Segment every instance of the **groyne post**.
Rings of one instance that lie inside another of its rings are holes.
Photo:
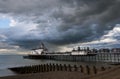
[[[29,66],[26,66],[25,69],[24,73],[30,73],[29,70]]]
[[[55,64],[52,65],[52,70],[55,71]]]
[[[39,70],[40,68],[39,72],[42,72],[42,68],[40,64],[39,66],[40,67]]]
[[[42,64],[41,66],[41,72],[43,72],[44,71],[43,66]]]
[[[68,69],[71,73],[72,69],[72,68],[70,64],[68,65]]]
[[[49,67],[49,71],[52,71],[52,64],[50,62]]]
[[[58,65],[60,66],[60,71],[64,71],[63,70],[62,64]]]
[[[36,70],[34,64],[33,67],[33,73],[37,72],[34,70]]]
[[[22,68],[24,68],[22,67],[20,68],[18,68],[20,74],[24,73],[23,72]]]
[[[95,66],[93,66],[93,70],[94,74],[97,74],[97,70]]]
[[[67,71],[67,67],[65,63],[63,67],[64,71]]]
[[[59,66],[60,65],[56,64],[56,70],[59,71]]]
[[[27,73],[27,66],[25,66],[24,69],[25,70],[21,69],[23,70],[23,74],[26,73]]]
[[[90,73],[90,69],[88,65],[86,65],[86,71],[89,76]]]
[[[101,71],[105,71],[105,67],[102,66],[101,69]]]
[[[44,66],[44,72],[46,72],[46,64],[42,65]]]
[[[20,72],[22,75],[25,71],[25,67],[22,67],[20,71]]]
[[[78,69],[76,65],[74,65],[74,71],[78,71],[76,70]]]
[[[39,67],[38,71],[40,72],[40,70],[41,66],[39,64],[38,69]]]
[[[80,65],[80,72],[83,73],[84,73],[84,69],[82,65]]]
[[[31,64],[28,68],[28,73],[32,73],[32,66]]]
[[[35,67],[34,72],[35,74],[37,71],[37,65],[34,65],[34,69]]]
[[[49,72],[49,66],[50,65],[46,64],[46,72]]]

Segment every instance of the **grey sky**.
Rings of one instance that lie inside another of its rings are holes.
[[[17,46],[21,48],[32,48],[37,46],[40,40],[50,45],[59,47],[62,46],[78,44],[83,43],[90,42],[98,40],[102,40],[101,38],[103,37],[115,28],[120,26],[120,25],[116,25],[120,23],[120,9],[119,11],[120,4],[120,0],[0,0],[0,12],[1,14],[6,16],[6,15],[13,19],[16,23],[14,26],[7,29],[2,30],[0,33],[1,34],[0,38],[1,38],[0,42],[2,43],[6,43],[11,46],[12,44],[12,47]],[[114,35],[109,37],[111,39],[117,39],[117,44],[120,39],[120,38],[119,31],[117,34],[119,35],[115,36]],[[101,45],[105,45],[102,42]],[[113,45],[115,44],[111,45],[109,46],[115,46]],[[119,46],[119,45],[120,44],[116,45]]]

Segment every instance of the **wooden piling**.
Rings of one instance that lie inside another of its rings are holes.
[[[41,65],[41,72],[44,72],[43,65]]]
[[[59,71],[59,66],[60,65],[56,64],[56,71]]]
[[[46,64],[46,72],[49,72],[49,66],[50,65]]]
[[[97,70],[95,66],[93,66],[93,70],[94,74],[97,74]]]
[[[78,69],[76,65],[74,65],[74,71],[77,71]]]
[[[80,65],[80,72],[83,73],[84,73],[84,69],[82,65]]]
[[[53,69],[51,62],[49,65],[49,71],[52,71]]]
[[[101,71],[105,71],[105,67],[102,66],[101,69]]]
[[[90,73],[90,69],[88,65],[86,65],[86,71],[89,76]]]
[[[64,71],[67,71],[67,67],[65,63],[63,67]]]
[[[55,71],[55,64],[52,64],[52,70]]]
[[[72,68],[70,64],[68,66],[68,71],[70,71],[71,73],[72,69]]]
[[[43,67],[44,71],[42,72],[46,72],[46,65],[44,63]]]
[[[63,67],[61,63],[59,66],[60,71],[64,70],[63,69]]]

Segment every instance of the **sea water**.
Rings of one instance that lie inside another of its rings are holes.
[[[76,62],[72,61],[62,61],[48,60],[43,60],[39,59],[37,60],[31,59],[27,59],[23,58],[23,55],[0,55],[0,76],[4,76],[15,75],[17,74],[13,72],[8,69],[9,68],[15,67],[26,66],[32,65],[43,64],[48,64],[46,63],[50,64],[48,63],[62,64],[67,64],[76,65],[74,64],[79,65],[84,65],[82,64],[86,65],[84,64],[90,65],[94,65],[92,64],[96,65],[100,65],[98,66],[103,65],[107,64],[105,63],[104,63],[100,64],[102,63],[88,62],[83,62],[77,61],[79,62],[75,61]]]

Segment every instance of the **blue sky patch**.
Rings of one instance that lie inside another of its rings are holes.
[[[9,25],[10,23],[10,19],[6,18],[0,18],[0,28],[9,28],[10,26]]]

